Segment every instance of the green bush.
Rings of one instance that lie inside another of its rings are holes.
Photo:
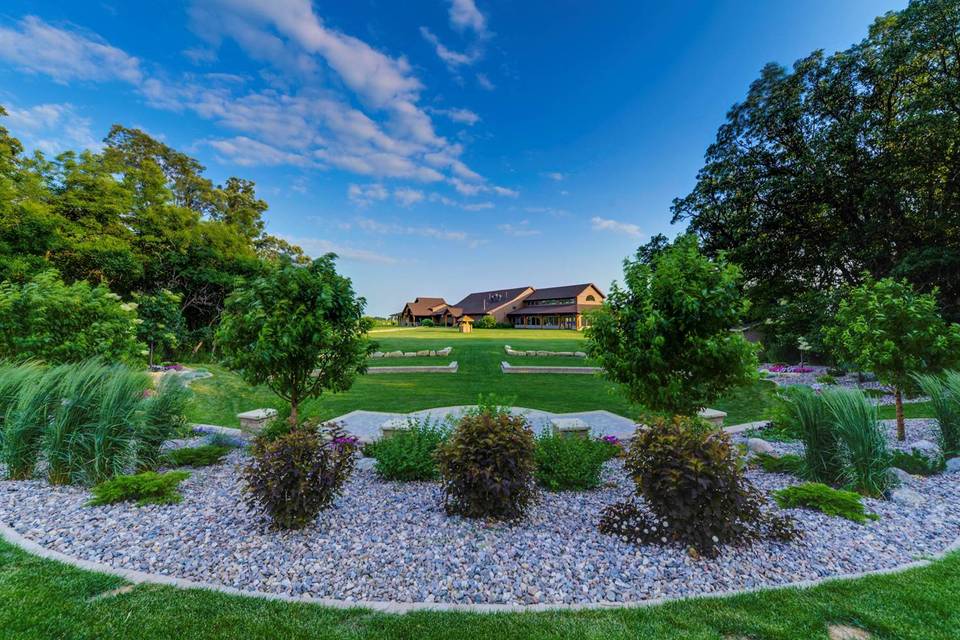
[[[472,517],[518,518],[522,516],[535,496],[534,469],[535,442],[532,431],[524,418],[499,411],[482,410],[464,416],[450,437],[437,449],[437,459],[443,485],[445,510],[449,513]]]
[[[593,489],[600,484],[602,467],[605,462],[615,455],[615,447],[603,441],[585,438],[565,437],[548,432],[545,432],[536,438],[535,460],[536,464],[535,476],[539,485],[551,491],[580,490]]]
[[[476,319],[473,325],[475,329],[493,329],[497,328],[497,323],[494,317],[489,315],[485,315],[477,319]]]
[[[790,454],[783,455],[779,457],[764,453],[757,453],[754,457],[755,461],[764,471],[772,473],[784,473],[799,476],[803,476],[806,472],[804,460],[801,456]]]
[[[781,508],[805,508],[818,510],[828,515],[845,518],[862,524],[870,520],[875,520],[880,517],[875,514],[867,513],[861,501],[861,495],[854,492],[834,489],[822,483],[807,482],[802,484],[788,487],[774,492],[774,499]]]
[[[163,462],[170,466],[177,467],[203,467],[218,464],[232,449],[231,447],[209,444],[193,447],[184,447],[168,451],[163,457]]]
[[[139,470],[155,469],[160,462],[162,445],[165,441],[186,433],[187,429],[185,410],[190,397],[190,392],[178,375],[168,374],[162,377],[155,391],[146,398],[142,416],[137,422],[136,434],[137,444],[136,454]]]
[[[915,381],[925,395],[929,396],[939,428],[938,438],[941,451],[945,457],[960,455],[960,372],[954,371],[946,371],[942,377],[930,375],[915,375]]]
[[[440,425],[429,420],[420,421],[410,418],[408,429],[399,431],[370,445],[367,453],[376,460],[374,469],[383,479],[395,481],[426,481],[438,479],[439,474],[435,455],[438,447],[449,437],[449,430]]]
[[[165,472],[167,473],[146,472],[135,475],[118,476],[94,486],[92,490],[93,498],[88,502],[88,506],[95,506],[112,504],[127,501],[135,501],[138,506],[149,504],[174,504],[182,501],[182,496],[177,490],[178,485],[190,476],[190,472],[178,471]]]
[[[825,403],[823,397],[807,387],[797,386],[791,388],[783,395],[790,408],[798,431],[804,444],[804,462],[808,476],[817,481],[834,484],[842,481],[845,476],[844,470],[845,462],[842,453],[839,435],[835,427],[834,420]]]
[[[434,321],[429,318],[425,318],[420,321],[420,326],[423,327],[434,327],[435,325]]]
[[[821,384],[830,385],[835,385],[837,381],[833,375],[827,374],[824,374],[817,376],[816,381]]]
[[[941,472],[945,469],[945,462],[942,456],[935,459],[927,458],[923,453],[916,449],[914,449],[909,453],[899,450],[893,452],[891,457],[890,466],[895,467],[914,475],[929,476],[937,474]]]
[[[877,409],[860,390],[836,390],[823,391],[824,402],[832,418],[835,430],[842,444],[841,453],[845,463],[843,470],[844,484],[866,495],[881,496],[889,485],[890,456],[885,435],[879,423]]]
[[[649,429],[638,431],[624,464],[636,484],[637,494],[643,497],[649,509],[649,514],[630,501],[613,505],[601,512],[600,531],[636,542],[661,544],[679,542],[709,555],[715,554],[720,545],[738,542],[747,542],[763,537],[789,539],[797,535],[791,520],[765,512],[763,496],[744,477],[737,452],[726,433],[706,431],[691,419],[677,416],[670,421],[662,419],[649,420]]]
[[[243,473],[247,486],[247,499],[251,508],[264,510],[277,528],[290,529],[302,528],[314,520],[320,511],[329,507],[342,490],[354,468],[357,440],[346,434],[338,424],[319,426],[302,425],[270,442],[265,442],[254,448],[251,462]]]

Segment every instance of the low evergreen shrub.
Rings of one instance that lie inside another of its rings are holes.
[[[138,507],[148,504],[174,504],[182,501],[182,496],[177,490],[178,485],[190,476],[190,472],[180,471],[171,471],[166,473],[146,472],[134,475],[121,475],[96,485],[92,488],[93,498],[88,502],[88,506],[95,506],[106,505],[128,501],[135,501]]]
[[[534,479],[535,461],[535,441],[533,433],[523,416],[514,416],[496,407],[482,406],[476,411],[464,415],[450,437],[437,448],[437,460],[443,486],[446,513],[476,518],[488,517],[509,519],[522,517],[537,493]]]
[[[764,496],[744,477],[738,452],[725,433],[705,429],[692,419],[678,416],[669,421],[661,418],[648,420],[649,428],[638,432],[625,460],[625,467],[635,482],[637,494],[645,499],[649,512],[631,501],[614,504],[601,513],[600,532],[642,543],[681,543],[692,547],[702,554],[715,555],[720,545],[752,541],[765,536],[785,540],[798,535],[790,519],[766,512]]]
[[[449,436],[449,430],[438,423],[428,420],[409,419],[408,429],[399,431],[368,446],[364,451],[376,460],[374,469],[383,479],[395,481],[426,481],[438,479],[439,475],[436,458],[436,450]]]
[[[311,523],[322,510],[328,508],[339,494],[354,468],[358,441],[346,433],[338,424],[319,425],[301,425],[272,441],[261,443],[254,447],[250,463],[243,473],[247,486],[247,501],[251,510],[261,510],[267,513],[275,527],[285,529],[301,528]]]
[[[875,514],[867,513],[861,500],[862,496],[855,492],[835,489],[822,483],[809,482],[788,487],[774,492],[774,499],[781,508],[805,508],[818,510],[830,516],[841,517],[861,524],[880,517]]]
[[[163,460],[167,465],[174,467],[191,467],[198,468],[218,464],[233,448],[208,444],[199,446],[179,448],[169,451],[164,455]]]
[[[945,461],[941,456],[934,459],[930,459],[917,449],[913,449],[910,453],[899,450],[893,452],[890,461],[890,466],[895,467],[914,475],[928,476],[935,475],[942,472],[945,468]]]
[[[536,464],[535,476],[539,485],[551,491],[584,490],[596,488],[600,483],[603,464],[616,455],[617,448],[601,440],[561,436],[546,431],[536,438],[535,460]]]
[[[753,456],[755,461],[764,471],[772,473],[784,473],[799,476],[803,476],[805,472],[805,465],[804,460],[801,456],[792,454],[786,454],[778,457],[765,453],[758,453]]]

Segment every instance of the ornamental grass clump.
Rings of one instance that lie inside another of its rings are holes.
[[[136,425],[136,453],[138,466],[141,470],[158,468],[162,457],[161,448],[164,442],[186,432],[187,426],[184,413],[191,393],[178,375],[168,374],[162,377],[153,393],[147,395],[144,401],[143,413]]]
[[[861,495],[852,491],[838,490],[821,483],[809,482],[788,487],[774,492],[774,499],[781,508],[804,508],[818,510],[827,515],[844,518],[862,524],[870,520],[876,520],[880,517],[875,514],[866,512],[861,500]]]
[[[93,498],[88,502],[88,506],[99,506],[128,501],[136,502],[137,506],[143,506],[149,504],[165,505],[178,503],[182,501],[182,496],[177,490],[178,485],[190,476],[190,472],[178,471],[172,471],[166,473],[146,472],[134,475],[128,475],[118,476],[94,486],[92,490]]]
[[[823,396],[806,387],[794,386],[784,393],[783,398],[792,416],[792,420],[804,445],[804,464],[806,475],[813,480],[833,484],[841,482],[845,476],[844,468],[846,464],[842,452],[840,437],[833,417],[826,405]]]
[[[308,525],[339,496],[355,465],[357,441],[336,424],[318,426],[300,425],[272,441],[262,443],[254,447],[251,462],[243,473],[247,486],[247,500],[250,511],[264,511],[270,518],[274,526],[281,529],[298,529]]]
[[[438,448],[450,435],[450,430],[439,423],[429,420],[418,420],[410,418],[406,429],[399,430],[392,435],[369,445],[367,453],[376,460],[374,469],[379,476],[386,480],[397,481],[425,481],[434,480],[439,477],[439,471],[437,467],[436,452]]]
[[[946,458],[960,455],[960,371],[947,371],[941,377],[927,374],[914,376],[915,381],[924,394],[928,396],[939,428],[938,437],[940,448]]]
[[[616,535],[633,542],[662,544],[679,543],[690,547],[700,554],[715,555],[721,545],[748,542],[764,537],[788,541],[797,535],[791,519],[766,512],[764,497],[744,476],[737,451],[726,434],[705,429],[692,419],[678,416],[669,421],[661,418],[652,419],[648,428],[638,432],[625,460],[625,467],[635,482],[637,494],[643,498],[643,505],[633,501],[622,502],[606,508],[601,514],[600,531],[605,534]]]
[[[44,433],[47,428],[52,412],[52,398],[64,371],[63,367],[45,369],[39,365],[30,364],[24,365],[17,389],[17,395],[14,401],[10,403],[4,418],[4,427],[3,446],[0,452],[0,459],[6,466],[8,478],[12,480],[22,480],[32,477],[40,457]]]
[[[59,401],[56,405],[51,421],[43,436],[43,449],[47,464],[47,477],[52,484],[68,484],[73,481],[75,473],[80,466],[76,444],[81,435],[96,424],[99,402],[101,397],[103,378],[108,369],[101,361],[94,359],[70,367],[62,377],[58,387],[55,391]]]
[[[522,416],[514,416],[502,411],[486,408],[464,416],[448,440],[437,449],[437,460],[444,492],[444,506],[448,514],[455,514],[475,518],[494,518],[509,519],[522,517],[536,496],[534,477],[535,463],[535,440],[531,428]]]
[[[606,461],[616,456],[617,447],[605,441],[585,438],[566,437],[546,431],[536,438],[535,460],[536,464],[535,476],[539,485],[551,491],[584,490],[596,488],[600,484],[603,465]]]
[[[841,455],[845,462],[842,479],[842,484],[865,495],[881,496],[890,484],[889,468],[891,459],[885,435],[879,422],[876,406],[859,390],[829,390],[823,392],[823,400],[832,418],[837,435],[841,443]]]

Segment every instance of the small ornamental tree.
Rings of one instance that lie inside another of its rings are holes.
[[[734,330],[749,305],[739,291],[740,269],[720,257],[713,261],[702,255],[695,236],[680,236],[671,246],[662,248],[646,259],[639,252],[636,260],[626,260],[624,264],[624,288],[614,284],[604,306],[593,315],[588,334],[590,354],[597,359],[609,378],[623,385],[630,400],[655,411],[692,416],[728,389],[748,383],[756,374],[756,348]]]
[[[336,272],[334,254],[327,254],[305,266],[297,265],[285,256],[271,272],[240,287],[227,299],[217,337],[218,343],[223,350],[226,365],[240,372],[249,384],[265,384],[291,406],[290,423],[297,424],[299,406],[303,401],[320,396],[325,389],[335,392],[349,389],[357,374],[364,372],[366,357],[374,349],[366,335],[370,324],[363,314],[366,300],[355,295],[351,281]]]
[[[866,275],[864,284],[851,290],[841,301],[833,323],[825,331],[826,342],[837,359],[860,370],[873,372],[878,380],[894,388],[898,440],[905,440],[903,392],[913,386],[913,373],[935,373],[960,362],[960,325],[946,323],[939,313],[935,290],[928,294],[916,293],[910,284],[890,278],[874,281]]]
[[[148,363],[152,366],[157,352],[164,356],[178,346],[185,331],[185,323],[180,307],[182,296],[165,289],[162,289],[152,294],[136,293],[132,296],[137,305],[137,310],[140,322],[138,329],[138,337],[147,345],[149,353]]]

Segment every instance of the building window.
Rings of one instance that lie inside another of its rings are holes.
[[[595,296],[591,295],[587,295],[585,299],[588,302],[594,302],[596,301]]]

